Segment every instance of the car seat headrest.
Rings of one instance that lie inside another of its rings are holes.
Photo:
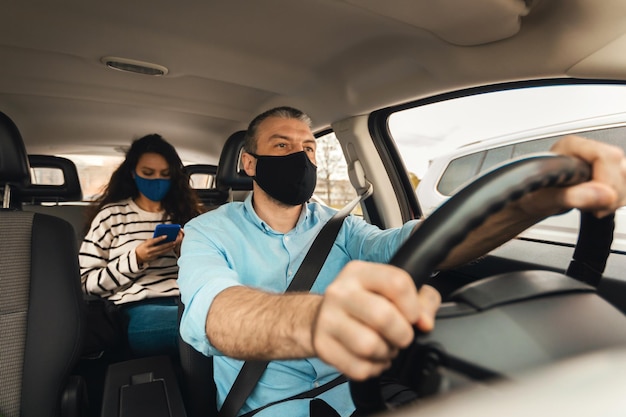
[[[33,203],[48,202],[82,201],[83,198],[81,186],[76,166],[73,161],[66,158],[50,155],[28,155],[30,168],[50,168],[61,172],[63,179],[63,183],[53,185],[33,184],[21,190],[21,195],[24,201],[29,201]]]
[[[208,176],[208,179],[202,178],[203,182],[207,182],[208,187],[199,187],[194,184],[193,187],[195,189],[206,189],[213,188],[217,171],[217,165],[207,164],[192,164],[190,165],[185,165],[185,170],[189,176],[192,181],[194,176]]]
[[[5,114],[0,111],[0,185],[10,184],[20,187],[28,186],[30,183],[30,168],[26,151],[20,132],[14,122]]]
[[[208,164],[194,164],[185,166],[185,170],[192,180],[195,175],[212,177],[214,181],[207,181],[209,188],[204,187],[200,187],[193,183],[193,188],[200,200],[207,209],[213,208],[228,202],[230,198],[230,194],[228,189],[218,189],[216,186],[216,180],[217,166]]]
[[[252,178],[247,175],[240,167],[240,160],[245,138],[245,131],[237,131],[230,136],[225,143],[221,152],[216,177],[216,184],[218,189],[229,189],[235,191],[247,191],[252,190]]]

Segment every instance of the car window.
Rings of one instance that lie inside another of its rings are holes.
[[[356,197],[356,193],[349,180],[346,161],[334,132],[330,132],[317,137],[317,185],[313,199],[323,204],[336,208],[340,208]],[[84,200],[91,201],[98,197],[109,180],[111,175],[123,160],[123,156],[115,156],[67,154],[61,156],[70,159],[76,164],[83,192]],[[62,174],[47,168],[37,168],[36,172],[33,174],[37,184],[55,184],[62,183]],[[215,176],[207,174],[195,174],[190,178],[193,188],[214,188]],[[354,213],[360,213],[360,208],[356,208]]]
[[[356,192],[349,180],[347,164],[339,143],[334,132],[330,132],[317,137],[317,149],[316,153],[317,165],[317,185],[314,194],[313,199],[325,205],[339,209],[356,197]],[[355,213],[360,213],[360,207],[356,207]]]
[[[60,168],[36,167],[31,167],[31,179],[33,184],[42,185],[60,185],[64,184],[64,177],[63,172]]]
[[[467,155],[452,159],[444,171],[436,186],[437,190],[444,196],[450,196],[470,179],[475,177],[500,164],[506,161],[526,154],[549,151],[550,148],[555,141],[562,136],[557,136],[544,139],[533,140],[516,144],[497,147],[490,149],[471,153]]]
[[[556,130],[558,126],[569,123],[573,127],[592,126],[596,118],[615,115],[615,120],[626,121],[626,85],[604,84],[595,85],[574,84],[570,85],[553,85],[504,90],[461,97],[409,108],[391,114],[389,118],[389,130],[404,160],[405,166],[421,180],[433,159],[464,147],[497,140],[516,134],[521,139],[527,131],[527,139],[537,139],[537,129]],[[602,137],[615,143],[619,142],[617,133],[603,132],[594,137]],[[525,149],[520,147],[517,151]]]
[[[109,181],[112,173],[120,165],[124,158],[123,156],[69,154],[59,155],[69,159],[75,163],[79,177],[84,201],[93,201],[101,194],[104,188]]]
[[[419,178],[414,190],[423,212],[427,216],[472,179],[509,159],[532,153],[548,151],[555,142],[567,134],[576,134],[618,146],[626,151],[626,87],[622,85],[570,85],[538,87],[503,91],[455,99],[401,111],[389,118],[389,128],[408,170]],[[549,218],[523,233],[521,237],[574,245],[578,229],[578,213],[571,212],[566,215]],[[626,208],[618,210],[614,249],[621,250],[626,248]]]
[[[482,151],[474,152],[467,155],[452,159],[444,171],[436,186],[438,192],[445,196],[450,196],[471,178],[483,173],[497,165],[510,159],[533,153],[549,151],[552,145],[565,135],[557,135],[541,139],[530,140],[510,145],[496,147]],[[612,144],[620,147],[626,151],[626,127],[622,126],[592,130],[584,130],[576,133],[586,137]]]
[[[215,188],[216,184],[215,185],[215,180],[216,176],[212,174],[200,173],[193,173],[189,175],[190,183],[193,189],[210,189]]]

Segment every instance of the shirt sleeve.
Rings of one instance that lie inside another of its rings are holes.
[[[102,217],[105,217],[101,211],[94,220],[81,245],[79,253],[79,260],[82,286],[85,293],[105,297],[112,295],[120,289],[128,287],[141,275],[144,268],[139,268],[134,247],[116,256],[112,256],[111,249],[115,239],[108,221]]]
[[[205,355],[223,355],[216,348],[211,345],[206,334],[206,320],[208,312],[215,297],[224,290],[231,287],[241,285],[237,274],[232,267],[227,254],[218,242],[210,237],[229,232],[203,222],[202,215],[187,223],[179,260],[179,272],[178,283],[184,308],[180,326],[180,333],[183,340]]]
[[[412,220],[407,222],[401,227],[382,230],[376,226],[370,224],[358,217],[354,216],[349,216],[346,220],[348,223],[348,227],[344,229],[344,241],[351,258],[366,261],[382,263],[388,263],[400,247],[414,231],[415,227],[419,224],[420,220]]]

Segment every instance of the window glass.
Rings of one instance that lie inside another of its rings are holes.
[[[553,144],[564,136],[559,135],[542,139],[525,141],[519,143],[477,152],[452,160],[446,168],[437,184],[437,191],[446,196],[452,196],[456,190],[470,179],[510,159],[533,153],[548,152]],[[580,135],[615,145],[620,147],[626,151],[626,127],[616,127],[612,128],[578,132]]]
[[[33,183],[39,185],[63,185],[65,180],[64,179],[63,171],[59,168],[37,167],[35,168],[31,168],[32,175],[31,176]]]
[[[516,158],[522,156],[526,154],[540,152],[545,152],[549,151],[552,145],[559,139],[563,137],[563,135],[558,135],[543,139],[526,141],[521,142],[516,144],[512,146],[513,150],[511,157]]]
[[[619,146],[626,151],[626,85],[589,85],[575,84],[571,85],[535,87],[494,92],[448,100],[398,112],[390,116],[389,129],[408,170],[420,179],[415,189],[422,210],[427,216],[475,176],[507,160],[531,153],[548,151],[555,142],[567,134],[576,134]],[[578,215],[575,210],[562,215],[550,217],[522,234],[522,238],[571,244],[575,243],[578,230]],[[617,212],[614,250],[626,250],[626,209],[622,208]]]
[[[73,161],[77,168],[83,194],[83,199],[87,201],[91,201],[95,199],[103,192],[104,188],[109,181],[112,173],[120,165],[124,158],[123,156],[86,155],[80,155],[67,154],[60,155]]]
[[[332,132],[317,138],[317,185],[313,199],[323,204],[336,208],[340,208],[356,197],[356,193],[348,178],[347,165],[340,145],[334,133]],[[111,175],[123,160],[124,156],[72,155],[59,155],[70,159],[76,164],[85,200],[93,200],[99,196],[110,179]],[[191,176],[192,188],[213,188],[215,184],[215,176],[207,174],[195,174]],[[53,181],[51,174],[40,173],[39,177],[48,181]]]
[[[317,167],[317,185],[315,190],[313,199],[323,204],[339,209],[356,197],[356,192],[350,182],[348,175],[347,164],[340,145],[334,133],[334,131],[317,138],[317,149],[316,153]]]
[[[124,158],[123,156],[118,156],[71,154],[60,155],[61,156],[70,159],[75,163],[79,177],[84,201],[91,201],[95,199],[103,192],[104,188],[109,181],[112,173],[120,165]]]
[[[593,130],[584,133],[585,136],[594,139],[620,147],[626,151],[626,126],[617,126],[612,128]]]
[[[439,192],[449,197],[461,184],[465,183],[468,179],[473,177],[478,173],[484,159],[486,152],[478,152],[470,155],[458,158],[450,162],[447,169],[444,172],[437,186]]]
[[[512,158],[513,152],[513,146],[505,146],[497,148],[486,151],[486,155],[480,170],[481,173],[492,167],[496,165],[501,163],[506,160]]]
[[[191,187],[195,189],[210,189],[215,188],[215,175],[203,173],[193,173],[189,176],[190,180]]]
[[[606,122],[601,119],[609,118],[616,122],[626,122],[626,86],[609,84],[591,85],[569,85],[534,87],[493,92],[443,101],[400,111],[391,115],[389,119],[389,130],[404,160],[405,166],[421,180],[434,159],[468,146],[497,141],[515,135],[521,138],[535,139],[543,131],[556,133],[560,127],[598,126]],[[600,134],[603,139],[615,143],[620,141],[620,133],[605,132]],[[521,151],[517,150],[512,156],[518,155]],[[589,133],[592,138],[599,137]],[[549,132],[542,135],[549,136]]]

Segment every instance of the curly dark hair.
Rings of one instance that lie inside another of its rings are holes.
[[[180,158],[174,147],[158,134],[150,134],[133,141],[130,148],[127,152],[125,159],[113,173],[108,184],[105,188],[103,194],[95,200],[86,225],[88,228],[95,216],[105,205],[129,198],[135,198],[140,194],[133,178],[133,174],[141,156],[146,153],[155,153],[161,155],[168,162],[171,181],[171,187],[161,203],[165,212],[163,218],[170,218],[172,222],[183,225],[192,218],[204,212],[195,191],[191,188],[188,175]]]

